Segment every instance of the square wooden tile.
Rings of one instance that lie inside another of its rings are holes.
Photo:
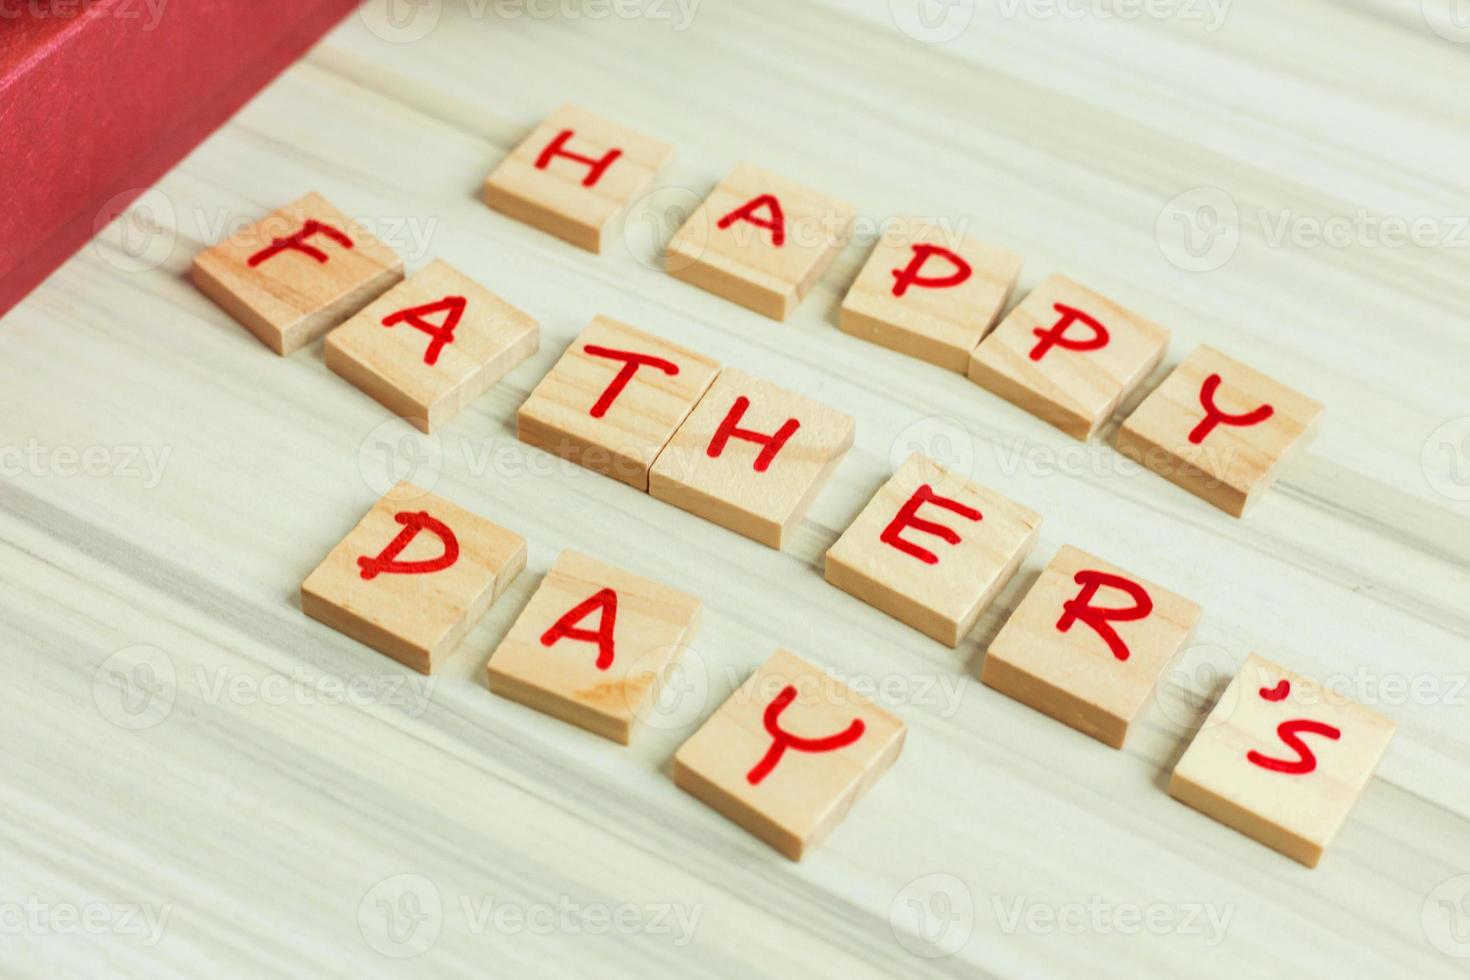
[[[1201,346],[1186,358],[1123,422],[1116,440],[1118,451],[1226,512],[1239,517],[1278,476],[1281,466],[1314,432],[1324,410],[1321,404],[1208,346]]]
[[[938,641],[954,648],[967,635],[982,611],[1015,572],[1035,544],[1042,516],[915,453],[885,483],[825,556],[826,581]]]
[[[654,704],[666,672],[692,640],[700,625],[701,603],[696,597],[575,551],[563,551],[488,664],[488,681],[491,691],[625,745]]]
[[[444,654],[452,649],[526,565],[526,543],[522,537],[413,484],[400,483],[378,502],[303,582],[300,595],[304,613],[420,672],[430,674]]]
[[[825,839],[862,795],[899,758],[906,731],[903,721],[859,696],[841,682],[785,650],[779,650],[756,671],[676,753],[673,770],[676,784],[794,861],[798,860]]]
[[[648,490],[650,469],[658,455],[710,387],[720,369],[720,363],[664,339],[600,315],[586,327],[518,410],[518,437],[525,442],[644,491]]]
[[[673,160],[673,146],[627,128],[577,106],[564,105],[545,120],[490,173],[484,188],[484,200],[490,207],[584,249],[600,254],[616,221],[629,205],[649,188],[659,172]]]
[[[933,220],[909,218],[891,221],[843,301],[839,327],[847,333],[955,372],[965,373],[975,347],[996,322],[1010,298],[1022,264],[1019,254],[950,231]]]
[[[539,348],[539,329],[535,319],[438,259],[392,289],[328,335],[324,347],[326,365],[400,416],[429,433],[439,428]]]
[[[1073,547],[1067,545],[1058,552],[991,643],[979,675],[982,682],[1023,703],[1113,747],[1122,748],[1131,726],[1150,702],[1160,678],[1177,653],[1186,646],[1202,613],[1199,605]]]
[[[970,359],[968,374],[971,380],[1078,439],[1088,440],[1111,416],[1123,399],[1145,380],[1162,359],[1169,345],[1169,331],[1123,308],[1090,289],[1059,275],[1050,276],[1031,292],[977,348]]]
[[[1175,798],[1307,866],[1315,867],[1365,788],[1393,736],[1396,722],[1255,655],[1250,655],[1174,769],[1168,792]]]
[[[669,274],[771,318],[784,321],[810,291],[847,242],[856,207],[749,164],[740,164],[717,186],[674,235],[667,249],[666,268]]]
[[[390,248],[313,192],[195,256],[190,276],[198,288],[278,354],[285,356],[314,340],[403,279],[403,260]]]
[[[658,457],[650,473],[649,491],[653,496],[769,546],[780,549],[852,444],[854,419],[834,409],[731,368],[725,368]]]

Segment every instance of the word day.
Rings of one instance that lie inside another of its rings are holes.
[[[518,438],[775,549],[782,548],[854,441],[855,421],[841,411],[626,323],[595,316],[518,409]],[[197,286],[281,356],[324,336],[328,368],[425,431],[434,431],[540,348],[538,321],[440,260],[405,278],[400,257],[314,193],[198,255],[191,270]],[[1085,441],[1164,359],[1169,332],[1069,279],[1052,275],[1002,319],[1021,266],[1018,255],[968,238],[938,240],[917,221],[897,222],[908,238],[878,244],[841,305],[842,330],[959,373]],[[815,665],[779,649],[691,735],[674,757],[674,782],[793,860],[817,845],[902,752],[905,724]],[[1168,791],[1179,800],[1311,867],[1318,862],[1387,750],[1394,722],[1252,654],[1177,763]],[[1069,545],[1056,553],[989,646],[979,681],[1114,748],[1122,747],[1173,659],[1188,643],[1203,612],[1193,601]],[[488,690],[623,745],[630,743],[701,624],[701,599],[578,550],[561,553],[487,663]],[[424,489],[402,482],[378,502],[300,585],[303,612],[416,670],[429,674],[527,566],[523,537]],[[917,453],[896,469],[825,555],[826,581],[941,643],[956,648],[1036,545],[1042,515]],[[1323,413],[1320,404],[1213,349],[1202,346],[1176,367],[1121,425],[1119,450],[1236,517],[1264,490]],[[715,188],[668,244],[669,273],[773,318],[786,318],[834,259],[855,209],[745,164]],[[490,174],[484,196],[492,208],[597,253],[613,223],[671,159],[672,147],[576,108],[562,107]]]

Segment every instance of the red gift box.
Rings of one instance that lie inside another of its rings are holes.
[[[357,0],[0,0],[0,155],[9,188],[0,216],[0,314],[10,308],[93,235],[99,221],[108,221],[352,9]]]

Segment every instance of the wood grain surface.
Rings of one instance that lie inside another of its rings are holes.
[[[1081,0],[958,0],[915,17],[911,3],[717,0],[632,4],[430,0],[389,17],[374,0],[250,104],[0,323],[0,618],[7,678],[0,706],[0,957],[15,976],[1221,976],[1464,976],[1470,949],[1470,439],[1470,230],[1470,33],[1439,0],[1247,0],[1103,6]],[[1173,331],[1172,348],[1147,387],[1204,341],[1326,404],[1322,433],[1243,522],[1121,459],[1111,447],[1120,412],[1092,445],[1078,443],[957,375],[843,334],[838,305],[868,249],[849,246],[790,320],[778,324],[669,277],[655,258],[691,204],[744,159],[859,207],[859,230],[898,214],[948,221],[1025,257],[1017,297],[1059,271]],[[854,416],[857,443],[781,553],[515,441],[516,407],[595,314],[631,323]],[[432,437],[417,433],[325,367],[319,342],[282,360],[188,283],[195,253],[306,191],[317,191],[400,251],[410,272],[439,257],[540,320],[542,349]],[[673,786],[669,761],[683,740],[778,646],[827,667],[907,723],[905,753],[819,850],[795,865]],[[1220,688],[1251,651],[1345,691],[1399,724],[1381,768],[1319,868],[1309,871],[1169,798],[1168,774]],[[982,650],[1061,545],[1073,544],[1203,605],[1198,637],[1122,751],[1114,751],[977,683]],[[571,546],[703,599],[705,623],[663,713],[626,749],[487,692],[484,665],[558,553]],[[429,680],[301,614],[298,585],[395,478],[406,477],[527,537],[530,566]],[[915,447],[1044,515],[1040,545],[957,651],[941,646],[823,582],[821,555]],[[678,147],[673,168],[597,257],[491,211],[477,197],[486,175],[545,115],[573,101]]]

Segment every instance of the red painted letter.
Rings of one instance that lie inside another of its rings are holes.
[[[449,296],[435,302],[406,309],[390,314],[382,320],[382,326],[390,328],[403,322],[429,335],[431,341],[425,352],[423,360],[426,365],[435,365],[443,348],[454,340],[453,332],[461,318],[466,307],[466,299],[459,296]],[[442,323],[435,325],[423,317],[441,312],[445,314]]]
[[[1129,660],[1130,650],[1109,623],[1110,620],[1123,621],[1139,620],[1149,615],[1153,608],[1152,599],[1141,585],[1123,577],[1099,571],[1083,570],[1076,573],[1074,580],[1081,588],[1078,596],[1063,603],[1063,614],[1056,624],[1058,632],[1068,632],[1076,622],[1081,621],[1100,635],[1118,661]],[[1092,606],[1091,602],[1101,587],[1115,588],[1126,593],[1132,598],[1134,604],[1127,608]]]
[[[764,726],[773,739],[773,744],[762,759],[747,773],[747,781],[753,785],[759,784],[776,766],[788,748],[794,748],[799,751],[817,753],[833,751],[851,744],[860,738],[866,729],[862,719],[853,719],[849,726],[841,732],[820,738],[810,739],[796,736],[782,729],[779,724],[780,717],[785,710],[796,698],[798,689],[788,684],[765,709],[764,716]]]
[[[603,588],[565,614],[541,636],[540,641],[544,647],[550,647],[563,638],[568,638],[598,644],[596,667],[600,670],[607,670],[613,662],[615,654],[614,634],[617,612],[617,594],[612,588]],[[599,624],[595,631],[575,626],[595,610],[600,610]]]
[[[982,518],[981,512],[952,499],[937,495],[928,484],[920,486],[901,508],[879,537],[881,541],[927,564],[937,564],[939,559],[936,554],[902,538],[902,532],[909,527],[937,536],[951,545],[959,544],[961,540],[959,534],[949,527],[917,517],[918,510],[926,504],[932,504],[953,512],[969,520],[979,522]]]
[[[370,580],[383,573],[398,574],[421,574],[435,572],[449,567],[457,561],[460,549],[457,540],[450,528],[425,512],[400,512],[395,515],[395,521],[404,527],[377,557],[362,556],[357,559],[362,580]],[[439,538],[444,550],[440,557],[419,561],[398,561],[397,557],[424,529]]]
[[[613,148],[600,158],[594,158],[575,153],[564,149],[566,143],[573,135],[573,130],[567,129],[560,132],[542,151],[535,163],[537,169],[545,170],[554,158],[561,157],[569,159],[585,164],[591,169],[581,182],[584,187],[594,186],[606,171],[623,153],[620,149]]]
[[[721,456],[729,439],[733,437],[756,443],[764,446],[754,462],[755,472],[765,472],[785,444],[800,427],[800,422],[793,418],[789,419],[773,434],[769,435],[740,428],[738,424],[750,404],[749,398],[739,395],[711,440],[707,449],[707,455],[713,459]]]
[[[1037,345],[1029,352],[1029,359],[1039,362],[1053,346],[1076,351],[1087,351],[1099,349],[1107,345],[1110,340],[1109,332],[1098,320],[1080,310],[1057,302],[1052,308],[1061,316],[1051,328],[1034,327],[1033,332],[1039,339]],[[1068,330],[1074,323],[1080,323],[1091,329],[1091,335],[1085,338],[1071,338],[1066,335]]]
[[[1269,757],[1253,750],[1247,753],[1247,757],[1250,762],[1264,769],[1289,774],[1307,774],[1318,768],[1315,754],[1305,745],[1298,733],[1307,733],[1319,735],[1331,740],[1338,740],[1341,736],[1340,730],[1333,726],[1317,721],[1299,719],[1281,723],[1277,729],[1278,738],[1297,754],[1297,759],[1285,760]]]
[[[1193,444],[1201,444],[1218,424],[1243,427],[1256,425],[1270,418],[1274,413],[1274,408],[1269,404],[1263,404],[1248,412],[1240,414],[1227,413],[1219,409],[1213,401],[1222,381],[1221,376],[1217,374],[1212,374],[1204,380],[1200,395],[1200,401],[1206,412],[1205,418],[1199,422],[1189,435],[1188,440]]]
[[[585,345],[584,350],[588,355],[624,361],[623,367],[599,397],[589,412],[593,418],[602,418],[641,367],[655,367],[671,377],[679,374],[679,367],[670,361],[649,355],[603,347],[598,345]]]
[[[763,194],[749,201],[719,219],[717,226],[724,231],[737,221],[744,221],[770,231],[773,245],[780,248],[785,242],[785,227],[783,211],[777,198],[770,194]],[[765,208],[769,213],[769,217],[759,217],[754,213],[759,208]]]
[[[301,229],[289,236],[275,239],[272,244],[251,256],[248,260],[248,266],[254,268],[280,253],[289,250],[298,251],[310,257],[319,263],[326,263],[329,257],[321,250],[307,243],[308,239],[318,234],[326,235],[343,248],[350,249],[354,247],[352,240],[345,234],[333,227],[314,220],[307,220]]]
[[[891,274],[896,278],[891,293],[897,297],[902,297],[911,285],[925,288],[949,288],[965,282],[971,275],[972,269],[969,263],[950,249],[932,244],[919,243],[910,245],[914,254],[906,267],[892,270]],[[921,276],[921,269],[933,255],[946,260],[952,267],[952,271],[942,276]]]

